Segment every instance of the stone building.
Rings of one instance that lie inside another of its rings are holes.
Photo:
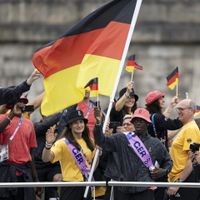
[[[136,59],[139,64],[143,66],[144,70],[135,72],[134,77],[136,91],[140,97],[140,105],[144,105],[143,96],[150,90],[155,89],[159,89],[167,93],[167,101],[171,96],[175,95],[175,91],[170,91],[166,86],[166,76],[177,66],[179,66],[180,74],[179,94],[180,98],[184,98],[187,91],[190,98],[194,99],[200,105],[200,91],[199,84],[200,70],[199,66],[200,60],[200,11],[200,0],[143,0],[135,30],[132,39],[129,54],[136,54]],[[109,1],[107,0],[14,0],[0,0],[0,86],[6,86],[18,84],[28,76],[33,69],[31,58],[34,51],[39,47],[53,40],[59,36],[74,23],[104,3]],[[36,81],[28,97],[32,98],[43,90],[42,81]],[[126,85],[126,82],[130,80],[130,74],[123,72],[119,85],[119,89]]]

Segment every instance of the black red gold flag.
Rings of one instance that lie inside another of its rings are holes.
[[[167,77],[167,85],[172,91],[178,83],[179,79],[179,71],[177,66]]]
[[[35,52],[32,59],[34,66],[44,75],[44,82],[45,96],[44,96],[41,108],[44,115],[49,115],[61,110],[64,108],[79,102],[83,99],[84,93],[84,86],[93,78],[98,77],[99,87],[99,94],[109,96],[111,95],[116,77],[119,69],[119,64],[124,50],[130,27],[136,6],[138,0],[113,0],[93,12],[84,18],[68,30],[59,38],[43,47]]]
[[[128,59],[126,66],[126,71],[128,72],[132,72],[136,69],[141,70],[143,70],[143,67],[137,64],[135,59],[135,55],[131,55]]]

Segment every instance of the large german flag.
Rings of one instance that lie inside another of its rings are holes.
[[[179,71],[177,66],[167,77],[167,85],[172,91],[178,83],[179,79]]]
[[[110,96],[113,88],[116,76],[118,72],[120,62],[125,45],[131,22],[138,0],[114,0],[93,12],[71,28],[61,37],[55,41],[38,50],[33,56],[33,64],[43,75],[45,79],[44,82],[45,94],[42,106],[42,113],[45,115],[50,115],[66,107],[81,101],[84,95],[84,86],[93,78],[98,77],[99,85],[99,94]]]

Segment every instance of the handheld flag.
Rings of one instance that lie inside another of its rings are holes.
[[[199,113],[200,115],[200,106],[198,104],[196,107],[195,113]]]
[[[35,52],[32,60],[35,67],[41,72],[45,79],[44,80],[45,95],[41,107],[42,113],[45,115],[49,115],[61,110],[82,100],[84,96],[84,87],[89,81],[95,77],[98,77],[99,85],[99,94],[110,96],[112,93],[116,77],[118,73],[120,61],[123,53],[130,28],[131,23],[138,0],[113,0],[95,11],[76,24],[61,37]]]
[[[98,95],[98,78],[97,77],[93,79],[88,82],[84,88],[86,89],[89,88],[90,92],[90,96],[93,97],[97,97]]]
[[[178,67],[176,67],[167,77],[167,85],[172,91],[178,83],[179,81],[179,74]]]
[[[141,70],[143,70],[143,67],[137,64],[135,60],[135,55],[131,55],[128,59],[126,67],[126,71],[131,73],[132,72],[136,69]]]

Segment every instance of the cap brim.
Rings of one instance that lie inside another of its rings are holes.
[[[135,118],[139,118],[144,120],[149,123],[151,123],[151,120],[148,119],[144,117],[142,117],[139,115],[134,115],[131,121],[132,123]]]
[[[86,118],[81,117],[77,117],[72,119],[71,119],[67,121],[66,126],[78,120],[83,120],[87,125],[88,121]]]

